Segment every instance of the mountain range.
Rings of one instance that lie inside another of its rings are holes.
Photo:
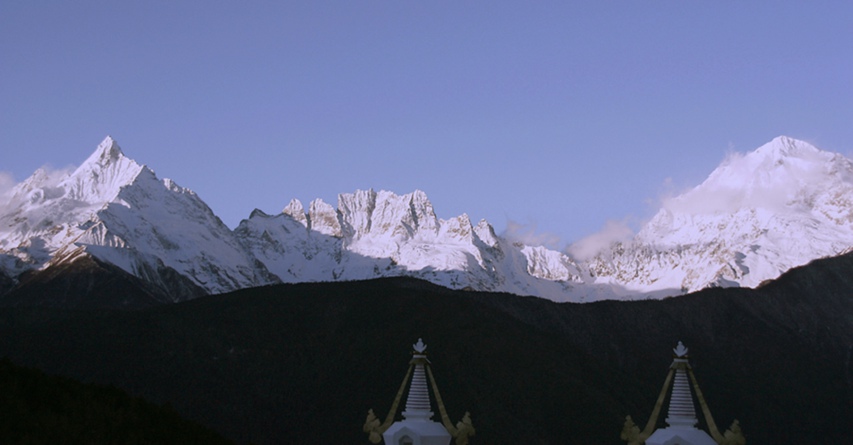
[[[5,304],[135,306],[184,301],[200,296],[280,283],[344,281],[409,275],[451,288],[530,295],[557,301],[587,302],[605,299],[645,299],[679,295],[708,287],[756,286],[810,260],[842,254],[853,247],[853,162],[841,155],[822,151],[808,143],[782,136],[745,155],[732,155],[698,187],[664,202],[661,210],[630,240],[615,243],[584,256],[523,244],[499,236],[487,221],[472,222],[466,214],[442,220],[423,191],[399,195],[389,191],[360,190],[339,195],[336,207],[317,198],[305,206],[294,199],[275,216],[256,210],[231,231],[198,195],[125,156],[116,142],[108,136],[76,170],[58,177],[40,169],[10,192],[0,214],[0,301]],[[137,293],[103,301],[69,301],[69,289],[79,268],[137,284]]]
[[[368,443],[361,429],[368,408],[385,415],[410,358],[409,347],[419,336],[428,342],[444,400],[453,421],[469,410],[478,432],[471,443],[617,443],[627,414],[640,424],[648,419],[678,340],[691,347],[691,362],[718,425],[723,429],[737,419],[750,443],[846,442],[853,408],[853,339],[851,201],[852,161],[783,136],[749,153],[731,156],[699,186],[663,202],[661,210],[632,238],[594,250],[574,246],[563,252],[513,242],[496,234],[489,222],[472,223],[466,215],[442,220],[422,191],[405,194],[369,190],[340,195],[336,207],[316,199],[306,207],[294,199],[276,216],[256,210],[232,231],[196,194],[126,157],[110,137],[75,171],[57,176],[41,169],[0,201],[0,353],[13,363],[91,384],[113,386],[173,410],[237,443]],[[24,392],[20,401],[54,413],[53,397]]]

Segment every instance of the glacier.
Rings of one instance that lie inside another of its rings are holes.
[[[178,301],[245,288],[287,282],[356,280],[405,275],[417,277],[452,288],[531,295],[557,301],[586,302],[608,299],[663,298],[714,286],[756,286],[812,259],[841,254],[853,247],[853,162],[839,154],[826,152],[797,139],[779,137],[748,154],[731,156],[700,185],[665,202],[659,212],[630,240],[615,242],[590,257],[574,258],[567,252],[513,242],[498,235],[485,219],[474,224],[466,214],[442,220],[423,190],[400,195],[390,191],[359,190],[340,194],[335,206],[317,198],[306,207],[295,198],[274,216],[257,209],[231,231],[195,193],[169,179],[158,179],[153,170],[125,156],[113,138],[107,137],[75,171],[57,176],[40,169],[12,190],[0,219],[0,271],[14,281],[26,273],[88,256],[111,264],[162,289],[163,301]]]

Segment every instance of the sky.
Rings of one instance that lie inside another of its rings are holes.
[[[255,208],[278,214],[295,197],[306,205],[316,197],[335,205],[339,194],[370,188],[403,194],[423,189],[441,219],[467,213],[473,222],[486,218],[500,234],[557,248],[597,233],[636,227],[656,213],[662,198],[700,184],[729,153],[750,151],[783,134],[850,157],[853,149],[853,2],[633,1],[393,1],[88,1],[5,0],[0,5],[0,190],[23,180],[40,167],[60,169],[82,163],[105,136],[112,135],[127,156],[197,193],[232,229]]]

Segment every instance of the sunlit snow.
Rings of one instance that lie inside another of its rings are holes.
[[[153,271],[172,269],[210,294],[280,282],[351,280],[403,275],[420,277],[452,288],[507,292],[564,301],[588,302],[603,299],[659,298],[713,286],[754,286],[814,259],[846,252],[853,244],[853,163],[841,155],[824,152],[804,142],[781,136],[749,154],[731,156],[699,186],[665,202],[662,209],[632,239],[626,228],[615,224],[607,234],[568,249],[569,254],[500,237],[485,219],[474,225],[466,214],[440,219],[424,191],[400,195],[387,191],[362,190],[339,195],[336,207],[316,199],[305,208],[299,200],[291,200],[281,213],[269,215],[257,210],[231,231],[196,194],[168,179],[159,180],[152,170],[126,157],[108,136],[88,159],[71,173],[40,170],[7,193],[8,201],[0,218],[0,266],[11,276],[88,254],[148,280]]]

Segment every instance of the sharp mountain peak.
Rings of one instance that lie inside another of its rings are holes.
[[[337,209],[317,198],[306,208],[294,198],[276,218],[256,210],[234,230],[226,228],[199,196],[167,180],[159,181],[150,169],[125,156],[117,142],[108,135],[77,170],[59,183],[32,187],[16,209],[0,216],[0,256],[15,260],[16,267],[1,271],[16,280],[24,271],[50,267],[53,255],[79,247],[94,256],[167,290],[177,276],[184,287],[215,293],[279,282],[356,280],[399,275],[415,276],[449,287],[532,295],[559,301],[585,301],[673,296],[708,286],[752,286],[815,258],[839,254],[853,247],[853,205],[846,197],[853,184],[835,181],[832,195],[817,193],[826,188],[824,178],[853,178],[853,163],[840,155],[824,152],[804,142],[783,135],[747,154],[735,156],[716,169],[703,184],[675,199],[654,218],[630,242],[611,245],[594,258],[578,261],[561,252],[511,242],[496,235],[486,220],[474,227],[466,214],[441,220],[423,190],[400,195],[390,191],[370,189],[338,194]],[[788,206],[798,213],[744,212],[744,205],[765,202],[766,194],[775,196],[771,203],[789,205],[788,195],[812,206]],[[195,292],[167,296],[171,301],[198,296]],[[807,182],[809,194],[804,195],[791,186]],[[761,179],[758,190],[769,193],[741,193],[756,186],[755,178]],[[796,177],[798,181],[766,180],[762,178]],[[28,182],[40,182],[38,172]],[[713,182],[726,187],[709,187]]]

